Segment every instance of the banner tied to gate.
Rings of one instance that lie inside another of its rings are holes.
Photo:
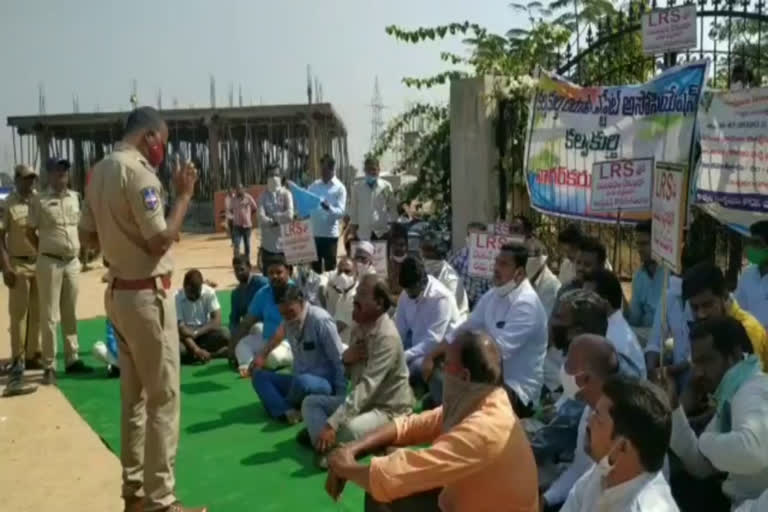
[[[750,225],[759,220],[764,220],[768,214],[768,87],[734,91],[707,91],[703,96],[699,113],[699,124],[701,147],[701,155],[696,181],[695,202],[708,213],[730,227],[744,234],[748,233]]]
[[[708,61],[697,61],[671,68],[643,85],[580,87],[555,74],[542,71],[531,107],[525,170],[526,182],[533,207],[545,214],[601,222],[615,222],[620,209],[621,220],[632,222],[650,218],[651,178],[656,161],[687,165],[691,156],[698,106],[708,65]]]

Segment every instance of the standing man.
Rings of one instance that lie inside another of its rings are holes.
[[[260,199],[258,210],[261,235],[260,260],[262,273],[267,274],[267,268],[264,262],[269,259],[273,259],[282,253],[279,243],[280,233],[280,224],[285,224],[292,221],[294,211],[292,193],[282,185],[281,171],[277,165],[273,164],[267,168],[267,191],[263,193]]]
[[[233,247],[235,246],[234,239],[234,233],[233,210],[232,208],[235,195],[234,189],[230,187],[227,191],[224,200],[224,218],[227,232],[230,237],[231,243]]]
[[[747,241],[746,256],[750,264],[742,273],[735,293],[735,297],[740,307],[752,314],[764,327],[768,330],[768,220],[753,223],[750,227],[751,238]]]
[[[390,225],[396,217],[396,202],[392,186],[386,181],[379,178],[380,169],[378,160],[370,155],[364,162],[365,178],[354,185],[350,210],[350,237],[365,241],[387,239]]]
[[[317,180],[309,187],[309,191],[322,199],[321,208],[314,210],[311,215],[318,259],[312,266],[314,271],[319,274],[325,271],[330,271],[336,269],[336,261],[338,244],[341,228],[340,222],[345,213],[347,192],[345,186],[336,178],[334,173],[335,161],[331,155],[325,154],[321,161],[321,180]]]
[[[638,223],[635,228],[635,244],[642,264],[633,277],[631,298],[628,309],[625,313],[628,322],[633,328],[642,329],[640,334],[645,334],[644,338],[648,339],[652,327],[656,309],[661,300],[661,295],[664,283],[664,269],[653,260],[651,252],[651,232],[652,226],[651,221]]]
[[[236,188],[236,193],[230,200],[230,210],[232,218],[231,232],[234,256],[240,255],[240,244],[242,240],[245,257],[250,261],[251,234],[253,225],[252,220],[254,215],[258,208],[256,202],[252,196],[244,191],[243,185],[239,183]]]
[[[197,171],[190,162],[176,168],[174,175],[175,201],[166,222],[161,201],[161,185],[155,170],[162,164],[169,131],[158,112],[150,107],[140,107],[128,116],[122,141],[116,145],[114,152],[98,163],[87,191],[84,212],[80,227],[83,240],[91,246],[101,246],[110,265],[110,284],[105,293],[105,308],[118,336],[121,377],[121,461],[123,468],[123,496],[126,512],[206,512],[207,508],[191,509],[184,507],[176,500],[174,468],[178,441],[180,408],[179,369],[179,342],[175,304],[170,291],[173,265],[169,251],[172,244],[177,239],[197,182]]]
[[[37,285],[35,277],[35,263],[37,256],[37,251],[26,235],[30,203],[36,194],[34,190],[37,174],[30,166],[21,164],[15,167],[15,189],[5,202],[0,229],[0,263],[2,267],[3,279],[9,290],[9,310],[12,365],[10,377],[5,392],[6,396],[35,391],[34,387],[25,388],[23,382],[24,369],[31,369],[40,365],[39,318],[39,307]]]
[[[38,250],[36,271],[41,319],[43,323],[42,340],[44,374],[42,383],[46,385],[56,385],[55,364],[57,325],[60,319],[64,338],[66,373],[87,373],[93,371],[78,358],[78,348],[76,310],[80,264],[79,260],[80,244],[77,228],[80,218],[80,199],[77,193],[68,189],[70,162],[64,159],[50,159],[47,164],[49,185],[48,189],[31,200],[27,234],[30,241]]]
[[[491,280],[484,278],[470,275],[469,270],[469,250],[471,235],[474,233],[486,233],[486,225],[479,222],[470,222],[467,227],[467,234],[465,246],[455,250],[448,255],[448,262],[458,273],[467,294],[468,304],[471,311],[482,296],[492,287]]]

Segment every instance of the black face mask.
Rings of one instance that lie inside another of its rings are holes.
[[[569,340],[568,333],[569,330],[567,326],[559,325],[554,325],[551,327],[552,337],[552,341],[555,347],[563,352],[566,351],[569,344]]]

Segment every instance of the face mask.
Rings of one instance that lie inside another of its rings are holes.
[[[344,292],[351,288],[354,285],[355,281],[353,277],[344,273],[340,273],[336,275],[333,283],[337,290]]]
[[[547,261],[547,255],[541,255],[537,257],[528,257],[526,265],[526,274],[529,279],[531,279],[543,268]]]
[[[560,370],[560,379],[563,389],[563,396],[568,399],[572,400],[576,400],[578,398],[576,396],[581,390],[576,381],[576,376],[568,374],[565,369],[565,366],[563,365]]]
[[[464,380],[452,374],[446,373],[443,380],[443,421],[442,428],[443,432],[448,431],[459,423],[470,414],[475,411],[479,402],[497,387],[486,384],[476,383]]]
[[[278,190],[279,189],[281,185],[281,181],[280,177],[272,176],[274,177],[269,177],[267,183],[268,189],[270,192],[274,192]]]
[[[164,155],[165,149],[164,144],[156,143],[148,146],[148,153],[147,158],[148,162],[152,167],[157,168],[161,165],[164,159]]]
[[[424,263],[425,269],[427,273],[434,276],[440,273],[442,269],[442,261],[440,260],[424,259]]]
[[[366,184],[370,187],[374,187],[376,185],[377,181],[378,178],[374,176],[366,176],[365,179]]]
[[[494,290],[497,295],[501,297],[506,297],[515,290],[516,290],[519,285],[520,284],[513,279],[507,283],[501,286],[494,287]]]
[[[596,469],[602,478],[606,478],[613,470],[615,467],[615,463],[612,464],[610,461],[610,456],[618,445],[618,441],[616,441],[611,447],[606,455],[597,462]]]
[[[372,266],[374,265],[358,262],[355,263],[358,278],[362,278],[364,275],[375,273],[375,268]]]
[[[746,250],[746,256],[748,261],[753,264],[757,265],[761,265],[768,262],[768,248],[759,248],[749,246]]]
[[[407,254],[400,255],[400,256],[394,254],[394,252],[391,256],[391,258],[394,262],[399,263],[401,263],[406,259],[407,255]]]

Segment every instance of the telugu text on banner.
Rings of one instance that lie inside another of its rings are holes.
[[[721,222],[742,233],[747,233],[752,223],[766,218],[768,214],[768,88],[757,88],[729,92],[725,91],[707,91],[702,98],[699,114],[699,126],[701,139],[701,156],[697,173],[695,203]]]
[[[533,207],[546,214],[594,221],[615,222],[618,211],[595,211],[592,207],[592,183],[594,169],[616,169],[624,184],[615,188],[618,193],[634,194],[641,189],[650,192],[649,182],[636,175],[636,165],[647,175],[656,160],[687,165],[690,157],[698,104],[707,70],[708,61],[699,61],[671,68],[642,85],[580,87],[554,74],[542,72],[530,110],[529,134],[526,161],[526,182]],[[650,218],[650,210],[621,213],[622,220],[633,221]],[[621,204],[620,200],[610,199],[615,204]]]

